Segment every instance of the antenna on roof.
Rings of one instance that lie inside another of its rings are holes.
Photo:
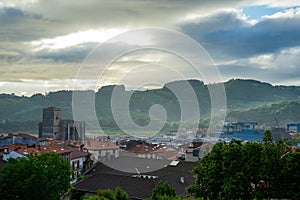
[[[137,168],[135,168],[135,169],[139,176],[141,174]]]

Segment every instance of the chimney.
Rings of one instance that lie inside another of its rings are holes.
[[[79,151],[83,151],[84,144],[81,144],[79,147]]]
[[[10,158],[8,146],[5,146],[4,149],[3,160],[6,161]]]
[[[179,183],[180,182],[182,184],[184,184],[184,177],[180,177]]]
[[[5,146],[4,149],[4,154],[9,154],[9,151],[8,146]]]

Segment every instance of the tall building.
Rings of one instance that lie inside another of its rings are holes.
[[[39,138],[50,138],[66,140],[85,141],[85,122],[81,121],[67,120],[62,120],[61,117],[61,109],[51,106],[53,107],[48,107],[43,109],[43,112],[42,117],[43,121],[39,124]]]
[[[42,119],[43,117],[42,125],[41,129],[42,137],[55,137],[60,131],[61,113],[61,109],[57,108],[52,106],[53,107],[44,108],[43,110],[43,114]]]
[[[62,138],[60,139],[67,140],[71,140],[85,142],[85,122],[81,121],[67,120],[61,120],[60,127],[60,129],[62,133]]]

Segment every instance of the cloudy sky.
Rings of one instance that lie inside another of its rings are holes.
[[[105,47],[105,52],[101,56],[124,49],[142,48],[141,44],[150,44],[156,46],[176,44],[181,45],[178,39],[161,35],[153,35],[146,31],[144,37],[135,37],[131,35],[129,39],[117,43],[111,42],[111,38],[130,33],[134,30],[152,27],[175,31],[184,34],[199,43],[205,50],[211,59],[217,66],[223,81],[236,78],[254,79],[278,85],[300,85],[300,1],[288,0],[284,1],[262,0],[257,1],[219,0],[127,0],[75,1],[71,0],[57,1],[53,0],[49,1],[28,0],[0,1],[0,93],[15,93],[19,95],[31,95],[38,92],[43,93],[62,89],[67,90],[73,89],[75,82],[82,79],[88,82],[89,77],[78,77],[87,57],[96,48]],[[98,86],[109,84],[124,83],[131,87],[143,87],[143,80],[147,80],[149,87],[168,81],[182,78],[197,78],[190,64],[183,59],[168,52],[150,49],[146,49],[127,53],[114,59],[98,77]],[[198,54],[182,44],[182,48],[188,53]],[[174,71],[181,76],[168,75]]]

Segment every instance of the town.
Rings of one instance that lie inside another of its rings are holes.
[[[117,186],[126,191],[131,199],[143,199],[151,197],[152,190],[158,185],[160,181],[167,182],[174,188],[177,195],[188,196],[186,187],[192,184],[195,180],[194,176],[191,174],[191,170],[198,164],[199,159],[203,158],[210,151],[216,142],[224,142],[229,143],[233,140],[238,140],[244,142],[262,141],[264,130],[257,128],[257,122],[241,123],[225,123],[223,130],[215,130],[216,134],[216,138],[208,138],[204,136],[207,129],[188,130],[182,134],[174,135],[158,134],[146,138],[123,135],[112,135],[86,134],[85,126],[85,122],[66,119],[61,119],[61,109],[56,107],[51,106],[43,109],[42,114],[42,121],[39,125],[39,131],[38,135],[20,133],[16,134],[12,133],[4,134],[0,136],[0,159],[3,166],[11,158],[26,157],[30,155],[39,156],[45,153],[53,152],[67,160],[71,168],[71,175],[70,180],[75,189],[86,195],[96,194],[100,189],[109,189],[114,190]],[[285,138],[290,139],[298,137],[300,130],[300,123],[289,123],[286,128],[273,128],[272,132],[275,139]]]

